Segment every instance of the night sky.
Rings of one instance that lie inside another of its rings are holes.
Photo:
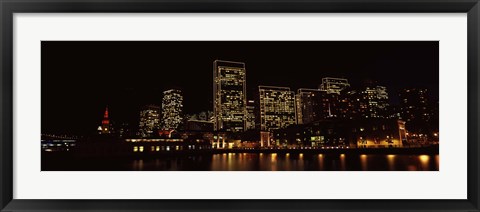
[[[108,104],[111,119],[115,124],[124,123],[138,126],[138,116],[140,108],[147,104],[161,105],[162,91],[171,88],[181,88],[184,94],[184,111],[189,114],[212,109],[213,60],[217,59],[246,62],[248,100],[259,85],[287,86],[294,90],[301,88],[318,88],[322,77],[346,77],[354,88],[360,86],[367,82],[375,82],[386,87],[393,105],[398,103],[398,89],[413,87],[428,88],[432,99],[438,100],[439,74],[439,63],[438,42],[418,42],[402,41],[390,42],[380,41],[376,42],[294,41],[237,41],[233,42],[215,41],[147,41],[124,42],[58,41],[43,41],[42,46],[42,92],[42,133],[65,133],[78,135],[95,133],[101,122],[105,108]]]

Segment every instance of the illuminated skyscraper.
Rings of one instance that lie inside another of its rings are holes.
[[[140,111],[139,132],[139,136],[144,137],[150,137],[155,135],[156,131],[160,129],[160,107],[155,105],[148,105],[144,107],[144,109]]]
[[[222,130],[234,132],[243,132],[246,128],[246,72],[244,63],[227,61],[215,60],[213,64],[213,72],[214,116],[214,130]]]
[[[182,122],[183,100],[183,96],[181,91],[176,89],[171,89],[163,92],[162,109],[162,128],[168,130],[177,129]]]
[[[270,131],[276,129],[288,127],[290,125],[296,124],[295,93],[287,87],[261,86],[259,86],[259,92],[260,126],[262,131]]]
[[[246,129],[249,130],[255,129],[255,118],[256,120],[255,111],[255,101],[253,100],[248,100],[247,104],[247,108],[246,125]]]
[[[310,89],[302,88],[298,89],[296,97],[297,117],[298,124],[307,124],[320,119],[324,118],[322,115],[322,108],[323,106],[322,101],[322,97],[324,92],[318,89]]]
[[[367,88],[361,92],[361,98],[360,102],[363,109],[363,114],[361,115],[365,118],[383,118],[387,117],[388,98],[388,94],[385,86],[372,86]]]
[[[350,84],[349,84],[347,79],[342,78],[338,78],[326,77],[327,78],[322,78],[322,83],[320,86],[320,90],[325,91],[329,94],[332,93],[340,94],[341,91],[346,89],[346,88],[350,87]]]

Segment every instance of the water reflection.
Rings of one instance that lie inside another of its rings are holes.
[[[360,156],[361,165],[362,169],[360,170],[367,171],[368,169],[368,164],[367,155],[363,154],[361,155]]]
[[[426,155],[420,155],[419,157],[421,170],[428,170],[429,168],[429,167],[430,163],[429,165],[430,156]]]
[[[318,154],[318,158],[319,164],[318,162],[319,168],[319,170],[324,170],[324,155],[322,154]]]
[[[179,157],[147,160],[147,159],[130,161],[130,170],[172,171],[178,170],[183,171],[437,171],[439,168],[439,155],[393,155],[339,154],[318,154],[286,153],[224,153],[218,154],[197,156]]]
[[[141,158],[140,160],[134,160],[132,165],[133,170],[138,171],[140,171],[144,169],[144,162]]]
[[[395,171],[395,156],[397,155],[387,155],[388,167],[390,171]]]
[[[340,157],[340,170],[344,171],[345,169],[346,171],[346,167],[345,154],[341,154]]]
[[[91,159],[85,158],[81,160],[63,159],[64,163],[58,163],[57,160],[49,160],[42,157],[42,170],[107,171],[439,171],[439,154],[425,155],[417,155],[395,154],[386,155],[376,154],[356,154],[352,153],[338,154],[331,154],[295,153],[291,152],[289,153],[232,153],[185,155],[165,155],[153,158],[148,157],[135,159],[129,158],[102,159],[94,158]]]

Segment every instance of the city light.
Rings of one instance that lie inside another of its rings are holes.
[[[167,159],[158,161],[165,167],[174,167],[209,159],[210,154],[217,160],[221,160],[219,164],[201,164],[210,167],[230,167],[237,160],[251,160],[247,165],[262,167],[294,160],[306,161],[321,160],[322,168],[331,166],[336,170],[346,170],[351,165],[346,162],[354,157],[356,161],[353,169],[364,170],[374,169],[373,160],[386,160],[390,170],[395,170],[398,161],[406,155],[414,155],[420,165],[414,169],[429,169],[430,158],[438,154],[439,133],[436,106],[429,99],[429,94],[425,88],[407,88],[398,90],[398,103],[392,100],[391,93],[396,94],[396,91],[377,81],[360,86],[348,78],[329,76],[316,79],[320,84],[306,88],[299,85],[291,86],[286,82],[270,85],[263,85],[261,81],[256,84],[247,84],[246,64],[242,62],[215,60],[213,64],[213,80],[202,82],[205,86],[214,89],[207,92],[211,98],[202,97],[194,100],[184,88],[162,89],[152,95],[155,100],[152,104],[146,101],[132,107],[131,115],[117,114],[114,106],[98,106],[98,113],[90,129],[94,135],[81,137],[61,134],[42,134],[42,151],[51,154],[68,151],[68,154],[111,156],[109,154],[121,157]],[[172,162],[185,156],[194,159],[176,164]],[[194,111],[200,101],[210,106]],[[125,123],[116,122],[121,115],[127,116]]]

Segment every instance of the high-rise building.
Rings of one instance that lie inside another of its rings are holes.
[[[405,121],[410,122],[420,120],[427,121],[430,119],[430,115],[431,111],[429,111],[428,99],[427,94],[427,89],[413,88],[409,89],[403,89],[399,94],[400,100],[401,116]]]
[[[262,131],[270,131],[276,129],[284,128],[290,125],[296,124],[296,116],[295,97],[295,93],[287,87],[261,86],[259,86],[259,98],[260,120],[260,127]]]
[[[349,84],[347,79],[342,78],[324,77],[326,78],[322,78],[322,83],[320,86],[320,90],[325,91],[330,94],[331,93],[341,94],[340,93],[341,91],[346,89],[346,88],[350,87],[350,84]]]
[[[255,123],[256,116],[255,113],[255,101],[253,100],[248,100],[246,110],[247,108],[246,125],[246,130],[252,130],[256,128]]]
[[[184,120],[196,120],[205,121],[209,121],[213,123],[213,112],[209,110],[207,111],[201,111],[200,113],[190,114],[186,114],[184,118]]]
[[[171,89],[163,92],[162,109],[162,128],[166,130],[173,130],[177,129],[182,122],[183,102],[183,96],[181,90],[175,89]]]
[[[245,131],[246,127],[246,74],[245,63],[227,61],[215,60],[213,64],[213,76],[214,122],[214,130],[221,131],[240,132]]]
[[[139,132],[138,131],[139,136],[144,137],[150,137],[155,135],[156,133],[160,128],[160,107],[155,105],[147,105],[140,111]]]
[[[331,93],[326,92],[328,91],[321,91],[319,94],[321,95],[320,102],[319,106],[321,107],[317,108],[318,112],[318,117],[322,119],[340,118],[344,118],[345,114],[344,113],[344,107],[343,102],[345,99],[343,94]]]
[[[386,87],[382,86],[372,86],[364,88],[366,89],[361,92],[361,104],[363,108],[362,113],[363,118],[388,118],[387,110],[389,105],[388,102],[388,95]]]
[[[415,88],[407,89],[402,90],[399,94],[400,100],[400,108],[401,118],[406,121],[408,130],[412,130],[416,131],[415,127],[419,127],[424,124],[428,123],[432,121],[433,114],[435,110],[431,105],[429,101],[428,96],[427,89]],[[419,132],[424,130],[418,129]]]
[[[296,99],[297,117],[298,124],[307,124],[319,120],[323,118],[323,106],[322,101],[325,100],[321,97],[323,97],[325,92],[318,89],[311,89],[301,88],[297,90]]]

